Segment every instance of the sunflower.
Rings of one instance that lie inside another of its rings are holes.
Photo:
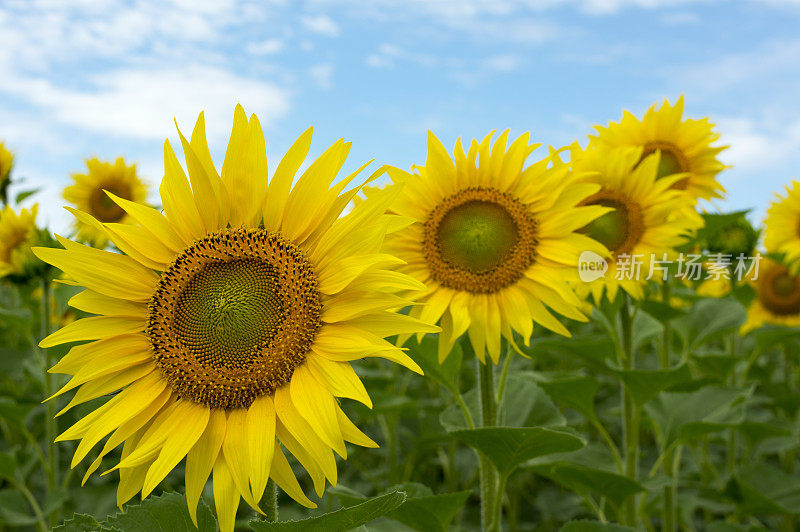
[[[36,224],[36,217],[39,205],[34,205],[30,210],[22,208],[18,214],[10,206],[6,205],[0,212],[0,278],[8,276],[23,276],[28,273],[32,265],[39,262],[33,255],[31,251],[31,245],[39,241],[39,230]]]
[[[348,362],[365,357],[383,357],[421,373],[420,367],[385,337],[402,333],[439,330],[391,310],[409,304],[396,291],[423,288],[417,281],[389,269],[400,261],[380,251],[385,234],[408,222],[383,212],[397,191],[385,191],[340,216],[360,187],[344,191],[366,165],[332,186],[351,145],[339,139],[291,185],[308,152],[312,130],[299,136],[269,179],[264,138],[258,120],[238,106],[220,177],[209,154],[202,113],[189,142],[180,134],[189,180],[168,141],[165,145],[165,175],[159,189],[165,213],[108,193],[113,202],[137,223],[133,226],[102,222],[88,214],[73,209],[74,216],[106,235],[122,254],[95,249],[58,237],[65,249],[36,249],[37,256],[63,270],[73,283],[87,288],[70,301],[71,306],[97,316],[77,320],[41,341],[43,348],[80,340],[50,371],[74,376],[56,395],[81,387],[66,408],[121,390],[60,435],[58,440],[80,440],[71,465],[79,463],[104,437],[109,436],[86,476],[97,470],[106,454],[122,443],[122,460],[110,470],[120,470],[117,503],[121,506],[140,490],[145,498],[185,456],[185,492],[193,520],[202,489],[213,470],[214,498],[222,531],[232,531],[240,497],[256,509],[270,477],[299,504],[315,507],[302,491],[282,449],[289,450],[309,473],[318,494],[338,480],[334,452],[346,458],[345,442],[374,448],[376,444],[356,428],[341,409],[336,397],[348,397],[371,406],[370,396]]]
[[[756,290],[756,296],[747,309],[747,319],[740,329],[740,334],[745,334],[765,324],[771,324],[792,327],[800,327],[800,276],[792,272],[782,264],[767,257],[762,257],[757,278],[748,280]]]
[[[13,154],[5,147],[4,143],[0,142],[0,201],[4,204],[8,204],[7,193],[7,189],[10,183],[10,176],[14,160]]]
[[[453,161],[439,140],[430,132],[426,165],[413,174],[392,167],[388,172],[394,183],[404,185],[391,208],[397,214],[415,219],[415,223],[388,237],[385,249],[406,262],[399,269],[426,285],[427,289],[417,300],[423,304],[412,309],[411,315],[431,324],[440,323],[442,331],[439,335],[439,360],[444,360],[459,337],[466,333],[479,360],[484,363],[486,350],[494,363],[499,361],[502,334],[514,347],[513,331],[518,332],[527,346],[535,323],[569,337],[568,329],[549,312],[547,307],[569,318],[587,321],[577,308],[581,304],[567,283],[577,276],[578,255],[584,250],[605,251],[596,242],[575,232],[605,211],[599,207],[577,207],[578,203],[599,189],[597,185],[576,183],[567,165],[547,157],[525,168],[526,159],[540,145],[529,145],[529,134],[522,135],[507,148],[508,130],[492,144],[492,132],[480,142],[474,141],[465,155],[460,139],[456,142]]]
[[[601,242],[611,253],[607,270],[603,276],[577,287],[579,293],[586,294],[591,293],[595,302],[599,303],[605,290],[607,298],[613,302],[620,287],[634,298],[641,299],[644,294],[642,288],[651,272],[654,278],[663,278],[663,270],[673,258],[673,249],[686,241],[688,235],[699,227],[701,218],[675,215],[690,208],[693,200],[673,187],[676,181],[683,178],[682,174],[661,178],[657,177],[661,154],[654,153],[642,158],[642,147],[603,148],[595,146],[584,150],[576,143],[570,147],[571,161],[576,172],[590,175],[583,180],[600,186],[599,191],[582,201],[581,205],[595,205],[610,208],[610,212],[580,228],[581,232]]]
[[[102,223],[129,224],[135,220],[125,209],[112,199],[108,192],[119,198],[137,203],[143,203],[147,195],[146,185],[136,176],[136,164],[127,165],[121,156],[113,164],[94,158],[86,160],[88,174],[72,173],[73,184],[63,189],[63,198],[80,210],[90,215]],[[105,231],[92,224],[77,219],[75,223],[78,239],[101,248],[107,244],[108,238]]]
[[[764,244],[768,252],[782,254],[790,269],[796,273],[800,270],[800,182],[793,180],[791,186],[786,186],[786,197],[777,196],[777,201],[773,202],[769,209],[765,223],[766,227]]]
[[[661,108],[657,110],[655,104],[649,109],[641,120],[628,111],[624,111],[622,120],[618,123],[611,122],[608,127],[594,126],[599,134],[590,137],[591,143],[605,147],[634,146],[642,146],[641,159],[657,151],[661,153],[657,173],[658,179],[675,174],[687,174],[681,179],[673,181],[672,188],[684,190],[694,199],[721,198],[725,192],[723,187],[717,182],[716,177],[726,166],[716,157],[728,146],[711,146],[719,139],[720,134],[713,131],[713,125],[706,117],[700,120],[692,119],[683,119],[684,101],[682,95],[674,105],[665,100]]]

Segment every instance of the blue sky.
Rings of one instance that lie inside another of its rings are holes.
[[[258,115],[264,126],[271,166],[304,128],[316,128],[312,151],[317,154],[340,136],[353,142],[349,168],[369,159],[405,167],[425,161],[426,130],[431,129],[450,147],[457,137],[481,137],[491,129],[531,132],[536,141],[559,146],[584,138],[593,125],[619,119],[623,108],[641,114],[650,104],[685,94],[688,117],[711,116],[729,149],[723,159],[734,167],[720,177],[730,196],[714,206],[723,209],[753,208],[759,219],[775,192],[800,174],[800,0],[369,0],[250,1],[240,0],[0,0],[0,137],[17,154],[16,176],[27,180],[13,190],[40,187],[41,218],[55,231],[66,232],[70,217],[61,207],[60,191],[88,155],[111,159],[121,155],[136,163],[154,192],[162,173],[163,139],[176,139],[173,116],[188,134],[199,111],[205,109],[213,152],[221,164],[235,103]]]

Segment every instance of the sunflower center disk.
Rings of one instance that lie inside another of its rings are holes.
[[[442,284],[453,289],[477,293],[492,293],[511,285],[519,279],[535,259],[536,231],[535,222],[526,207],[511,195],[489,188],[469,188],[446,198],[432,210],[425,225],[425,255],[433,277]]]
[[[790,273],[784,267],[779,267],[772,271],[767,273],[763,279],[759,284],[758,297],[764,307],[774,314],[783,315],[791,315],[800,314],[800,278]]]
[[[125,211],[119,206],[108,196],[104,190],[106,190],[117,196],[128,199],[130,198],[131,192],[128,187],[117,184],[105,184],[98,186],[92,193],[90,200],[91,212],[95,218],[104,223],[110,223],[117,222],[125,216]]]
[[[309,263],[299,249],[276,234],[261,230],[227,230],[205,237],[183,252],[162,276],[159,287],[151,300],[148,333],[154,348],[156,363],[177,393],[214,408],[246,408],[259,396],[273,393],[275,389],[289,382],[295,368],[302,363],[320,325],[321,304],[316,279]]]
[[[660,151],[660,157],[657,172],[657,179],[672,175],[678,173],[688,172],[689,168],[688,161],[679,148],[677,148],[674,144],[666,142],[650,142],[645,145],[642,154],[643,159],[658,150]],[[688,179],[684,178],[674,184],[671,188],[683,190],[688,186]]]
[[[624,197],[610,192],[602,191],[584,201],[583,205],[597,205],[614,209],[591,222],[578,231],[602,243],[616,257],[623,254],[630,254],[640,239],[643,233],[643,220],[640,207],[636,204],[629,201]]]

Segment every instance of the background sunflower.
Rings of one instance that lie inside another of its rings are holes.
[[[600,188],[595,184],[579,183],[565,163],[546,157],[526,167],[526,160],[539,145],[529,145],[529,134],[522,135],[508,146],[507,130],[492,144],[492,132],[480,142],[473,140],[466,154],[459,139],[456,143],[453,161],[437,137],[429,133],[427,163],[410,173],[394,168],[388,171],[395,185],[402,185],[391,209],[401,215],[414,219],[415,223],[389,237],[384,248],[406,262],[399,269],[426,285],[426,290],[417,300],[424,305],[412,309],[411,315],[429,324],[441,323],[442,332],[439,336],[439,359],[444,360],[459,337],[466,333],[479,360],[484,363],[486,351],[496,365],[500,356],[501,336],[514,345],[513,332],[518,333],[525,345],[529,344],[535,322],[560,334],[569,336],[569,331],[550,312],[549,308],[566,317],[581,321],[587,320],[577,308],[580,303],[567,283],[577,278],[578,255],[587,249],[605,254],[603,246],[576,231],[608,210],[602,207],[580,207],[580,203]]]
[[[134,220],[123,208],[113,201],[106,191],[120,198],[142,204],[146,200],[147,189],[143,181],[137,177],[135,164],[127,165],[121,156],[112,163],[94,158],[86,159],[87,173],[73,173],[71,177],[74,183],[64,189],[62,194],[64,199],[74,205],[77,209],[90,215],[102,223],[129,224]],[[102,249],[109,240],[105,232],[95,226],[76,218],[75,225],[78,239],[87,242]]]
[[[787,265],[795,272],[800,271],[800,182],[793,180],[791,184],[786,186],[786,193],[785,197],[776,194],[777,198],[769,208],[765,222],[765,231],[764,244],[768,251],[773,253],[782,254]]]

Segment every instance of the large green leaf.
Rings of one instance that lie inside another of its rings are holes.
[[[540,427],[488,427],[469,430],[455,431],[450,434],[474,448],[486,456],[495,466],[501,475],[508,475],[517,467],[528,460],[544,455],[577,450],[586,444],[582,439],[568,432]]]
[[[149,497],[140,504],[127,506],[123,512],[109,518],[100,525],[104,528],[108,527],[124,532],[148,532],[159,530],[174,532],[216,532],[216,521],[210,509],[204,501],[200,502],[197,513],[198,527],[196,528],[192,522],[188,511],[187,502],[184,496],[174,492],[153,497]]]
[[[548,355],[559,357],[565,355],[576,358],[586,365],[598,371],[607,373],[611,371],[607,362],[616,359],[615,346],[606,334],[597,335],[583,335],[570,338],[557,337],[538,339],[532,343],[532,354],[534,358],[543,358]]]
[[[450,524],[469,496],[472,491],[462,491],[435,495],[428,486],[416,483],[405,483],[391,487],[389,491],[401,491],[407,494],[405,502],[396,509],[388,513],[386,517],[392,519],[420,532],[445,532]],[[352,490],[340,487],[328,490],[338,497],[344,506],[348,507],[363,502],[366,497]]]
[[[594,398],[600,386],[596,378],[585,376],[576,376],[562,379],[540,382],[539,385],[553,400],[572,408],[588,418],[595,418],[594,403]]]
[[[554,481],[570,490],[582,495],[592,493],[607,499],[617,508],[629,497],[646,489],[637,482],[619,474],[578,464],[565,461],[560,461],[526,467],[531,470]]]
[[[634,532],[633,528],[610,523],[605,523],[598,521],[579,520],[575,521],[572,521],[566,524],[559,529],[559,532]]]
[[[303,520],[278,522],[250,521],[251,528],[257,532],[342,532],[356,528],[378,518],[386,515],[399,507],[407,499],[404,492],[393,491],[384,495],[369,499],[362,503]]]
[[[635,404],[641,407],[648,403],[658,395],[661,391],[666,390],[674,386],[685,383],[691,380],[692,376],[687,364],[683,364],[674,368],[662,370],[624,370],[618,372],[620,379],[624,382],[632,397]]]
[[[695,304],[687,315],[673,322],[676,331],[681,337],[685,352],[692,352],[701,345],[723,334],[737,330],[744,322],[746,318],[746,312],[743,306],[736,300],[730,297],[719,299],[714,298],[700,300]]]
[[[506,387],[502,402],[498,409],[498,424],[502,426],[511,426],[522,427],[527,426],[548,427],[565,425],[566,421],[558,409],[536,381],[536,375],[532,372],[519,372],[509,376],[506,383]]]
[[[737,471],[735,475],[726,488],[726,492],[734,498],[742,511],[754,514],[800,514],[800,479],[780,469],[765,463],[752,463]]]
[[[645,406],[645,410],[656,425],[659,442],[664,449],[680,440],[689,440],[739,424],[744,421],[744,411],[743,404],[753,391],[749,388],[729,388],[710,386],[691,392],[662,392],[652,401]]]
[[[102,526],[95,518],[90,515],[84,514],[74,514],[72,518],[66,520],[61,525],[57,526],[52,529],[53,532],[83,532],[92,530],[107,531],[117,531],[120,529],[111,528]]]
[[[643,311],[639,310],[635,315],[633,326],[633,341],[634,347],[638,349],[647,342],[662,333],[664,326],[654,317]]]

